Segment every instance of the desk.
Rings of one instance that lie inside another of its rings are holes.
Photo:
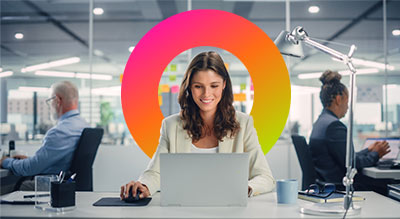
[[[46,212],[36,209],[31,205],[0,205],[1,218],[46,218],[50,217],[71,218],[301,218],[317,218],[314,216],[308,215],[304,215],[299,212],[299,205],[310,202],[298,200],[298,204],[292,205],[288,205],[276,204],[276,193],[269,193],[250,198],[247,207],[160,207],[160,193],[156,194],[148,206],[142,207],[95,207],[91,205],[102,197],[115,197],[119,195],[117,193],[76,192],[77,207],[73,211],[62,214],[58,214],[50,212]],[[362,212],[356,217],[371,218],[400,218],[400,202],[390,199],[373,192],[356,192],[355,194],[366,198],[362,205]]]
[[[366,168],[363,168],[362,172],[363,174],[372,178],[381,179],[394,179],[399,180],[400,178],[400,169],[379,169],[375,167],[370,167]]]
[[[4,169],[0,168],[0,179],[4,177],[8,176],[12,174],[8,169]]]

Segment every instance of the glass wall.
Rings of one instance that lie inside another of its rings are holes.
[[[169,1],[144,0],[134,1],[121,0],[111,1],[93,1],[93,10],[90,10],[90,1],[70,1],[66,0],[44,1],[28,1],[2,0],[1,5],[1,58],[0,62],[1,116],[1,133],[2,145],[12,139],[25,142],[38,142],[53,124],[50,120],[48,106],[43,102],[49,95],[49,88],[55,81],[70,80],[78,86],[80,94],[79,108],[83,117],[94,126],[103,127],[105,131],[103,145],[134,145],[134,140],[128,130],[122,113],[120,93],[122,76],[127,61],[136,44],[150,29],[163,20],[175,14],[192,9],[215,9],[227,11],[237,14],[253,22],[262,29],[274,40],[281,30],[290,30],[297,26],[302,26],[313,39],[346,54],[353,43],[358,47],[353,57],[359,59],[357,80],[354,134],[356,146],[360,146],[365,138],[380,136],[399,136],[400,122],[400,66],[399,61],[400,29],[400,1],[387,1],[385,14],[383,1],[226,1],[175,0]],[[322,109],[319,97],[320,82],[317,77],[304,79],[303,75],[311,73],[321,73],[327,69],[339,71],[346,74],[347,67],[324,54],[306,47],[304,59],[286,58],[292,85],[292,97],[290,115],[287,127],[281,138],[289,139],[289,133],[297,133],[308,137],[313,125]],[[178,55],[169,65],[160,79],[159,90],[159,103],[164,116],[178,112],[177,95],[181,80],[190,58],[202,51],[211,49],[216,50],[222,55],[231,74],[235,96],[235,106],[237,110],[250,113],[254,93],[249,73],[235,56],[221,49],[215,48],[195,48]],[[70,63],[36,70],[23,69],[29,66],[73,58]],[[93,18],[93,35],[90,30],[90,13]],[[348,87],[349,77],[344,76],[342,80]],[[178,26],[173,31],[180,31]],[[347,117],[342,121],[347,122]]]
[[[50,118],[50,107],[44,102],[50,95],[50,85],[58,81],[70,80],[79,88],[81,96],[80,103],[80,110],[83,116],[88,119],[84,92],[87,88],[88,75],[75,73],[88,72],[87,62],[88,52],[87,42],[89,37],[81,31],[87,29],[89,17],[87,12],[88,2],[78,2],[74,5],[59,1],[54,2],[38,1],[1,1],[1,56],[0,63],[1,97],[1,130],[2,144],[10,140],[14,140],[34,144],[40,142],[47,130],[55,124]],[[72,20],[79,21],[79,25],[73,25]]]
[[[389,64],[394,66],[394,70],[388,67],[386,70],[387,72],[387,76],[385,82],[386,86],[383,88],[387,88],[384,93],[387,93],[387,95],[384,102],[387,107],[387,112],[385,112],[387,119],[387,136],[395,136],[400,137],[400,81],[399,68],[398,64],[400,63],[400,16],[398,10],[400,7],[400,1],[394,2],[387,2],[386,18],[387,26],[385,31],[386,35],[387,43],[386,55],[384,54],[376,58],[376,60],[381,62],[385,62]]]
[[[290,5],[291,11],[291,28],[302,25],[312,39],[347,55],[351,45],[356,45],[357,49],[353,56],[355,59],[354,64],[358,71],[356,79],[354,113],[354,140],[356,149],[360,149],[366,138],[371,137],[400,136],[398,125],[398,119],[399,109],[398,104],[400,97],[396,95],[399,91],[399,46],[400,39],[398,35],[393,34],[394,29],[399,29],[399,15],[394,12],[400,9],[399,1],[391,1],[386,3],[386,13],[382,1],[324,1],[298,2],[292,1]],[[295,128],[294,133],[298,130],[299,134],[309,137],[313,122],[315,122],[322,109],[319,94],[321,84],[319,80],[320,75],[311,73],[322,73],[326,70],[338,71],[343,75],[342,82],[349,88],[349,79],[347,66],[332,59],[327,55],[308,48],[304,59],[298,60],[291,59],[289,66],[293,88],[292,93],[292,102],[290,119]],[[342,121],[348,125],[348,113]],[[385,50],[385,42],[387,42],[387,57]],[[388,24],[383,23],[385,17]],[[388,65],[385,66],[385,56]],[[310,11],[319,11],[312,14]]]

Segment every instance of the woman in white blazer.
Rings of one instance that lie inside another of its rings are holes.
[[[141,192],[140,199],[149,196],[160,190],[160,166],[159,153],[249,153],[249,171],[248,188],[249,196],[271,191],[275,186],[275,181],[259,144],[257,134],[253,124],[253,120],[251,116],[234,110],[232,86],[230,78],[222,59],[217,53],[211,51],[198,54],[191,62],[183,78],[178,99],[181,109],[179,114],[169,116],[162,121],[161,134],[157,150],[145,171],[136,182],[132,181],[121,187],[121,198],[128,197],[130,187],[135,198],[138,188]]]

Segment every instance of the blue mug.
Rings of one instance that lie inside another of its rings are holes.
[[[286,180],[277,180],[277,185],[276,189],[277,193],[277,199],[278,203],[283,204],[294,204],[297,202],[298,194],[298,181],[295,179],[288,179]]]

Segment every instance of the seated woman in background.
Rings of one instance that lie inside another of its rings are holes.
[[[345,116],[348,109],[348,91],[345,85],[340,82],[342,76],[337,72],[327,70],[324,72],[320,78],[322,85],[320,93],[320,98],[324,108],[318,119],[314,124],[309,143],[312,157],[318,175],[322,181],[342,184],[342,180],[346,173],[345,160],[346,155],[347,127],[339,120]],[[356,190],[373,190],[371,179],[361,174],[362,168],[375,165],[381,157],[390,152],[387,141],[378,142],[361,151],[356,153],[356,167],[359,173],[356,175],[354,185]],[[380,192],[385,192],[383,188]]]
[[[121,187],[121,198],[128,197],[131,186],[134,197],[138,188],[141,192],[140,199],[152,195],[160,189],[160,153],[217,153],[222,152],[241,153],[245,152],[249,153],[249,168],[248,191],[249,196],[271,191],[275,186],[275,181],[259,144],[252,117],[244,113],[236,112],[233,106],[233,96],[231,80],[221,57],[216,53],[211,51],[198,54],[190,63],[182,81],[178,98],[181,109],[180,113],[165,118],[162,123],[160,140],[157,150],[145,171],[136,182],[132,181]]]

